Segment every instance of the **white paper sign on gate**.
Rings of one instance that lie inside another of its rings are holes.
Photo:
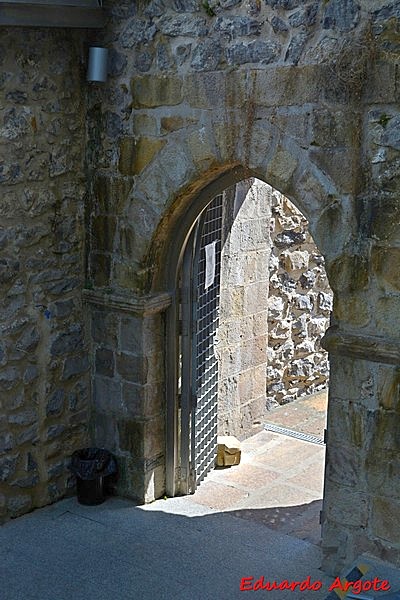
[[[216,241],[204,246],[205,252],[205,257],[206,261],[205,268],[205,289],[209,288],[213,283],[215,278],[216,262]]]

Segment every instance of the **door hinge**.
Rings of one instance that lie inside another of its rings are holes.
[[[324,429],[323,438],[324,444],[327,444],[328,434],[328,432],[326,428]]]
[[[189,470],[189,487],[190,493],[194,493],[196,490],[196,474],[195,469],[191,466]]]
[[[321,510],[319,514],[319,524],[322,525],[323,521],[323,510]]]

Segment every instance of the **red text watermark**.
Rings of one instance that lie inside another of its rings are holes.
[[[243,577],[240,582],[240,591],[255,591],[262,590],[266,591],[281,590],[287,590],[304,592],[307,591],[319,591],[323,586],[322,581],[318,580],[313,581],[310,576],[301,581],[291,581],[287,580],[277,581],[266,580],[263,575],[257,579],[253,577]],[[371,579],[351,581],[337,577],[327,589],[328,592],[334,591],[343,592],[351,592],[355,595],[368,591],[389,591],[391,587],[388,580],[376,578]]]

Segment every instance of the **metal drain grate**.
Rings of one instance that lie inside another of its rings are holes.
[[[299,432],[285,428],[276,425],[271,423],[267,423],[263,426],[265,430],[284,435],[292,437],[298,439],[321,445],[326,445],[323,439],[319,437]]]

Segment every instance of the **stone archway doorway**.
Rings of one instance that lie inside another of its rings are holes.
[[[218,412],[225,412],[219,423],[219,434],[223,422],[236,430],[223,433],[242,433],[242,439],[251,435],[252,422],[261,423],[265,416],[266,394],[266,376],[268,279],[265,279],[270,257],[266,238],[264,245],[259,241],[264,237],[269,239],[270,207],[263,220],[255,209],[258,202],[247,207],[244,219],[237,216],[238,226],[246,237],[236,236],[246,252],[247,271],[252,271],[249,283],[243,273],[239,276],[242,285],[229,287],[229,281],[224,284],[224,312],[232,312],[221,333],[218,329],[218,303],[221,286],[219,279],[222,248],[230,234],[222,232],[222,213],[234,208],[228,228],[230,228],[246,195],[242,194],[234,194],[231,189],[216,197],[202,212],[192,229],[182,256],[179,274],[180,290],[177,310],[178,330],[178,395],[176,421],[178,429],[177,444],[174,449],[177,456],[178,467],[175,472],[175,493],[194,492],[200,482],[213,466],[216,449],[218,393],[223,396]],[[224,391],[218,390],[218,361],[215,356],[216,347],[224,343],[221,337],[225,339],[225,349],[230,353],[230,362],[235,363],[234,354],[246,354],[243,372],[231,365],[229,372],[229,358],[222,361]],[[224,259],[231,262],[230,269],[239,271],[243,268],[236,259],[238,250],[231,239],[226,244],[229,248]],[[239,400],[235,405],[235,397],[245,390],[246,395],[241,405]],[[252,340],[246,339],[250,320],[253,324]],[[252,390],[243,384],[252,379]],[[257,280],[256,272],[264,271],[262,278]],[[253,217],[256,228],[251,229],[250,217]],[[219,218],[219,231],[212,230]],[[199,364],[195,364],[200,346]],[[258,394],[252,393],[258,382]],[[166,468],[173,463],[170,455]],[[266,355],[260,360],[262,349]],[[225,229],[229,219],[225,216]],[[212,281],[205,281],[212,274]],[[240,337],[246,338],[240,345]],[[212,251],[207,258],[207,249]],[[264,252],[263,261],[259,256]],[[214,345],[214,335],[218,341]]]

